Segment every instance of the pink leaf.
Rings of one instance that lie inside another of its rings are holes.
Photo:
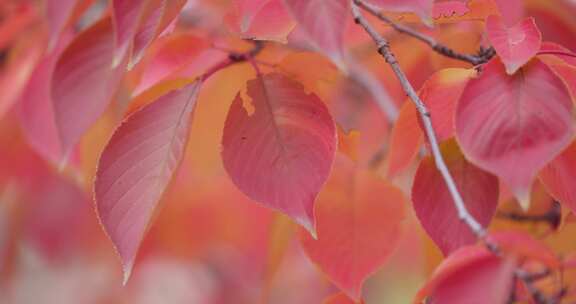
[[[297,22],[298,26],[303,30],[312,44],[318,49],[322,51],[326,54],[337,64],[342,64],[343,60],[343,42],[345,30],[346,20],[348,20],[349,1],[345,0],[285,0],[286,4]]]
[[[124,65],[120,65],[116,68],[112,68],[114,39],[110,19],[104,19],[82,33],[76,37],[61,55],[55,66],[51,85],[55,119],[64,154],[67,155],[81,137],[105,110],[114,94],[124,72]]]
[[[415,177],[412,192],[413,206],[417,216],[427,233],[442,251],[444,255],[448,255],[459,247],[475,243],[477,239],[468,226],[460,220],[451,195],[440,173],[436,168],[434,161],[431,157],[427,157],[421,162]],[[491,220],[497,207],[499,190],[498,179],[492,175],[481,170],[467,161],[461,153],[454,141],[448,141],[440,147],[449,170],[453,177],[467,207],[473,216],[482,226],[487,227]]]
[[[457,138],[464,153],[471,162],[501,178],[517,196],[525,209],[529,200],[529,192],[534,176],[565,147],[570,143],[573,133],[572,103],[570,95],[562,81],[541,60],[535,60],[511,76],[506,74],[502,65],[496,59],[486,64],[479,78],[470,80],[461,97],[457,108],[455,121]]]
[[[547,190],[553,197],[568,207],[574,212],[576,212],[576,142],[574,142],[568,147],[542,170],[540,173],[540,179]]]
[[[142,57],[146,49],[154,39],[161,35],[177,17],[180,11],[185,4],[187,0],[148,0],[147,4],[141,16],[138,30],[134,36],[134,40],[133,55],[129,64],[130,67],[136,64]]]
[[[50,45],[54,45],[67,24],[72,16],[75,8],[79,0],[45,0],[45,10],[46,18],[49,30],[50,41]]]
[[[43,59],[37,64],[25,88],[18,104],[19,110],[19,117],[24,136],[32,148],[43,157],[55,164],[59,164],[64,157],[62,149],[62,145],[56,124],[54,113],[54,105],[50,91],[52,80],[52,76],[57,60],[70,39],[69,35],[65,35],[51,53],[45,55]]]
[[[115,43],[114,66],[120,63],[128,51],[133,38],[137,31],[139,22],[146,4],[146,0],[112,0],[112,20],[115,31]]]
[[[302,86],[279,74],[269,74],[247,82],[247,97],[238,94],[230,108],[224,129],[222,155],[225,168],[235,184],[249,197],[267,206],[285,213],[314,234],[314,201],[330,172],[336,149],[336,128],[327,108],[318,97],[312,94],[306,94]],[[249,113],[248,107],[253,107],[253,113]]]
[[[335,167],[326,186],[320,196],[316,207],[318,239],[314,239],[302,229],[301,242],[306,253],[314,263],[318,265],[339,288],[349,297],[357,302],[361,299],[361,289],[365,280],[385,263],[396,247],[401,237],[401,225],[404,218],[404,207],[407,203],[404,195],[399,189],[382,180],[369,171],[361,170],[350,160],[340,156],[335,163]]]
[[[493,15],[488,17],[486,23],[486,29],[489,41],[492,44],[502,61],[506,66],[506,72],[510,75],[514,73],[536,55],[540,49],[542,41],[542,35],[537,27],[534,18],[529,18],[511,27],[507,27],[502,19],[498,16]]]
[[[430,304],[453,304],[470,303],[472,298],[474,303],[480,303],[503,304],[507,303],[514,286],[513,282],[516,263],[513,258],[501,258],[491,253],[482,246],[467,246],[456,251],[448,257],[438,266],[429,282],[420,290],[414,303],[421,303],[426,298]]]
[[[412,102],[407,101],[401,107],[398,118],[393,127],[390,142],[390,149],[387,161],[387,176],[394,177],[408,168],[416,158],[424,140],[424,135],[418,124],[417,110]]]
[[[195,82],[180,90],[171,92],[129,116],[115,132],[103,152],[99,161],[94,188],[97,211],[101,222],[121,257],[124,271],[124,283],[129,277],[138,249],[162,194],[168,186],[183,157],[198,93],[200,88],[200,82]]]
[[[454,135],[454,114],[457,103],[468,81],[474,75],[474,70],[454,68],[449,68],[438,71],[434,74],[424,83],[419,91],[419,95],[430,111],[433,126],[439,141],[444,141],[450,138]],[[422,127],[420,119],[419,122]]]

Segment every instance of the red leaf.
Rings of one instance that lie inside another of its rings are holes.
[[[313,262],[317,264],[340,289],[353,300],[358,301],[361,297],[361,288],[365,279],[382,266],[395,249],[397,242],[400,238],[401,226],[404,216],[404,206],[407,202],[401,191],[367,171],[359,170],[351,161],[344,157],[339,157],[329,181],[319,198],[316,210],[318,220],[317,224],[318,240],[313,239],[306,231],[301,230],[301,240],[304,250]]]
[[[50,41],[50,45],[54,45],[57,41],[58,38],[65,28],[69,23],[80,0],[46,0],[44,9],[49,30]]]
[[[445,304],[453,304],[470,303],[471,299],[475,303],[506,304],[508,300],[513,287],[513,278],[516,264],[514,258],[501,258],[496,256],[483,247],[477,246],[467,246],[456,251],[444,260],[435,271],[432,278],[418,293],[415,303],[421,303],[426,297],[430,300],[425,303],[434,304],[438,303]]]
[[[534,18],[529,18],[511,27],[507,27],[500,17],[494,15],[487,18],[486,27],[488,38],[502,61],[506,66],[506,72],[510,75],[514,73],[538,53],[542,42],[542,35],[537,27]]]
[[[188,68],[191,63],[198,58],[199,54],[209,48],[209,43],[205,40],[190,34],[176,34],[157,40],[158,43],[151,47],[150,55],[143,59],[145,66],[138,86],[133,92],[137,94],[170,77],[176,75],[178,78],[180,72]],[[210,61],[205,58],[203,61]],[[217,60],[222,60],[222,58],[217,58]]]
[[[114,66],[120,63],[128,51],[134,36],[138,29],[138,24],[146,6],[146,0],[112,0],[112,20],[115,31],[115,43]]]
[[[424,135],[418,125],[417,111],[413,103],[408,101],[403,104],[400,110],[398,118],[393,127],[390,142],[390,149],[387,162],[388,166],[387,171],[387,176],[394,177],[403,171],[415,160],[423,141]]]
[[[318,97],[312,94],[306,94],[302,86],[279,74],[268,74],[247,82],[247,97],[238,94],[230,108],[224,129],[222,144],[222,154],[224,165],[229,175],[238,188],[251,198],[267,206],[285,213],[314,234],[314,219],[313,208],[315,198],[328,177],[334,158],[336,147],[336,128],[327,108]],[[253,113],[248,112],[246,102],[254,109]]]
[[[161,35],[164,30],[175,20],[183,6],[186,4],[187,0],[172,0],[168,1],[164,0],[148,0],[147,4],[142,13],[139,26],[134,38],[133,56],[132,57],[129,65],[130,67],[136,64],[142,57],[146,49],[154,39]]]
[[[413,12],[417,14],[421,19],[425,20],[429,20],[432,14],[433,8],[433,0],[374,0],[370,2],[372,2],[383,8],[384,10],[396,12]]]
[[[529,200],[529,190],[535,175],[565,147],[570,143],[573,134],[572,101],[564,84],[547,66],[537,59],[511,76],[506,74],[502,65],[496,59],[486,64],[479,78],[470,80],[462,95],[457,108],[455,121],[457,138],[464,153],[471,162],[501,178],[517,196],[525,209]]]
[[[62,145],[56,124],[54,113],[54,106],[50,90],[52,81],[52,74],[58,58],[70,39],[69,35],[65,35],[51,53],[45,55],[43,59],[37,64],[25,88],[18,104],[19,110],[19,117],[24,136],[32,148],[40,155],[54,164],[59,164],[64,157],[62,149]]]
[[[541,171],[539,176],[541,181],[548,192],[556,199],[572,210],[572,212],[576,212],[576,142],[574,142],[569,146],[559,155],[552,161]]]
[[[105,110],[118,86],[124,71],[124,65],[112,68],[114,39],[110,19],[104,19],[82,33],[76,37],[61,55],[55,66],[51,85],[55,119],[64,154],[67,155],[80,138]]]
[[[286,4],[297,22],[298,25],[306,34],[311,43],[318,49],[326,53],[336,64],[342,64],[343,58],[343,41],[344,37],[346,20],[348,19],[349,1],[345,0],[285,0]]]
[[[457,103],[468,81],[474,75],[474,70],[455,68],[449,68],[437,72],[430,77],[422,86],[419,92],[419,96],[428,108],[431,114],[432,123],[438,139],[440,141],[446,140],[453,136],[454,132],[454,116]]]
[[[245,38],[264,40],[270,40],[282,42],[287,42],[287,36],[294,27],[294,21],[288,11],[282,0],[235,0],[236,10],[229,16],[229,20],[235,30],[241,34]]]
[[[415,176],[412,191],[413,206],[420,222],[428,234],[446,255],[463,246],[475,243],[477,239],[466,223],[460,220],[451,195],[440,173],[436,168],[433,158],[429,156],[422,160]],[[441,146],[442,154],[468,209],[473,216],[482,226],[487,227],[495,213],[498,201],[499,186],[497,178],[490,174],[485,172],[468,162],[461,153],[454,141],[448,141]]]
[[[183,156],[200,85],[198,81],[180,90],[171,92],[129,116],[115,132],[103,152],[99,161],[94,188],[96,205],[100,220],[115,246],[122,260],[125,282],[129,277],[139,246],[162,194],[168,186]]]

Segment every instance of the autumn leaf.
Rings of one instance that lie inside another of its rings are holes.
[[[112,67],[113,55],[113,31],[110,19],[104,19],[77,36],[61,54],[53,71],[51,88],[56,125],[61,142],[63,152],[66,157],[88,129],[104,112],[117,88],[124,73],[124,66]]]
[[[507,75],[502,65],[497,60],[493,60],[486,65],[478,78],[469,81],[460,99],[456,112],[456,135],[463,152],[470,161],[481,168],[498,176],[510,187],[524,208],[528,207],[530,187],[537,172],[557,155],[570,143],[573,135],[572,100],[564,84],[544,63],[536,60],[521,69],[515,75]]]
[[[340,156],[337,160],[334,170],[326,187],[319,198],[316,209],[318,222],[317,226],[318,240],[303,231],[301,235],[301,243],[306,253],[315,264],[352,300],[357,301],[361,300],[361,289],[364,281],[384,264],[395,248],[400,236],[406,199],[400,190],[381,179],[371,173],[358,168],[347,158]]]
[[[413,207],[420,222],[428,234],[446,256],[462,246],[473,244],[477,241],[477,237],[466,223],[460,220],[454,202],[441,174],[436,168],[433,158],[429,156],[422,160],[414,178],[412,190]],[[498,202],[499,187],[497,177],[483,171],[467,161],[459,150],[457,144],[453,141],[449,141],[441,146],[442,155],[469,212],[483,227],[487,227],[495,213]]]
[[[247,97],[239,93],[230,108],[226,121],[222,142],[222,156],[225,168],[233,181],[247,196],[267,206],[285,213],[314,234],[315,229],[314,211],[314,201],[330,172],[336,149],[336,127],[326,107],[319,98],[312,94],[306,94],[302,86],[279,74],[260,75],[247,83]]]
[[[513,74],[537,54],[540,49],[542,41],[542,35],[537,26],[533,18],[529,18],[511,27],[506,26],[503,20],[498,16],[493,15],[487,18],[486,23],[486,28],[488,39],[495,49],[498,55],[506,67],[506,71],[509,75]]]
[[[201,84],[197,81],[180,90],[171,92],[131,115],[118,127],[103,152],[99,161],[94,187],[96,206],[99,218],[122,260],[125,284],[129,278],[139,247],[162,194],[168,186],[183,157],[198,93]]]

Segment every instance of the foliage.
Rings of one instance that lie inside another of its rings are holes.
[[[0,194],[0,303],[349,303],[569,303],[576,300],[574,217],[576,210],[576,143],[574,139],[574,106],[576,96],[576,4],[569,0],[116,0],[8,0],[0,3]]]

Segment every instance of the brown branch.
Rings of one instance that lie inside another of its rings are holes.
[[[215,73],[220,70],[232,65],[252,60],[256,56],[262,51],[264,47],[264,43],[261,41],[252,41],[255,47],[245,52],[229,52],[228,57],[222,61],[216,64],[209,69],[203,74],[199,77],[203,81],[207,79]]]
[[[382,13],[380,8],[363,0],[353,0],[356,5],[372,15],[378,18],[389,25],[398,32],[408,35],[428,45],[436,52],[444,56],[469,63],[475,66],[481,64],[485,63],[491,59],[495,54],[493,47],[487,48],[480,48],[478,54],[463,54],[456,51],[443,44],[439,43],[433,38],[429,36],[394,21]]]
[[[542,222],[546,223],[554,230],[558,229],[561,222],[561,208],[560,204],[555,200],[549,210],[542,214],[538,214],[534,215],[518,213],[510,212],[499,212],[498,217],[518,222],[522,222],[537,223]]]
[[[377,32],[369,22],[364,18],[356,4],[359,0],[351,0],[351,7],[355,23],[363,27],[377,45],[378,51],[390,66],[398,79],[404,91],[415,105],[422,120],[436,166],[445,182],[456,207],[459,219],[464,222],[477,237],[478,239],[482,240],[490,251],[499,256],[502,254],[496,244],[486,238],[487,233],[485,229],[471,214],[468,210],[445,163],[444,159],[440,151],[436,135],[432,125],[430,113],[420,98],[400,67],[393,53],[387,40]],[[520,269],[515,270],[515,277],[523,282],[532,297],[537,304],[550,304],[558,302],[554,299],[549,299],[539,290],[533,284],[535,279],[531,274]]]
[[[440,172],[447,186],[452,197],[457,210],[459,219],[465,223],[479,239],[484,239],[487,234],[483,226],[471,215],[466,206],[446,165],[440,150],[435,132],[432,126],[431,116],[429,111],[424,104],[407,78],[406,74],[402,70],[390,48],[388,41],[376,31],[360,12],[359,8],[356,4],[357,0],[351,0],[351,7],[355,23],[363,27],[365,31],[369,34],[376,44],[380,53],[393,70],[403,89],[415,105],[423,122],[424,127],[432,152],[437,168]]]
[[[559,294],[559,296],[552,298],[547,297],[545,294],[534,285],[534,282],[548,276],[551,273],[547,270],[542,272],[536,273],[531,273],[521,269],[517,269],[514,274],[517,279],[523,282],[532,299],[537,304],[553,304],[557,303],[562,296],[562,290]]]

